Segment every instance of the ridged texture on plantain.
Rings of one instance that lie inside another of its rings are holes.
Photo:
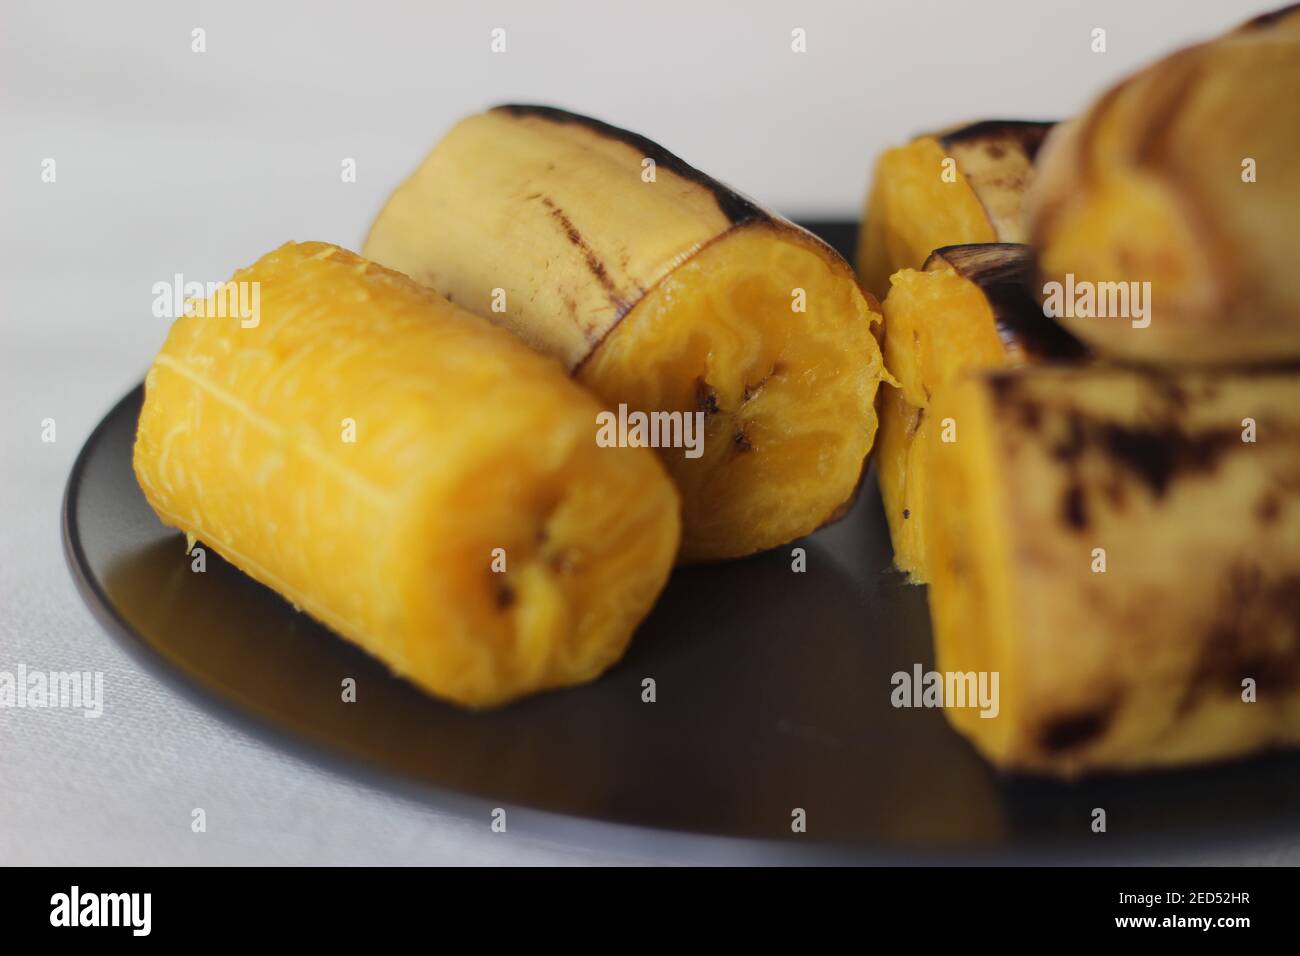
[[[260,289],[260,322],[245,329],[237,319],[186,316],[177,320],[148,375],[134,455],[135,476],[161,520],[192,535],[428,692],[470,707],[494,705],[534,691],[591,680],[617,660],[666,581],[680,538],[677,495],[658,460],[647,450],[597,447],[597,404],[554,362],[535,354],[509,335],[406,278],[333,246],[289,243],[233,276]]]
[[[930,603],[940,672],[998,671],[1000,702],[996,718],[970,708],[946,710],[949,720],[998,766],[1057,775],[1200,762],[1300,742],[1300,430],[1300,371],[1166,374],[1090,366],[1071,369],[1036,367],[964,377],[937,397],[933,414],[955,421],[955,442],[932,441],[929,497]]]
[[[919,269],[933,250],[955,244],[1026,242],[1021,202],[1032,175],[1035,155],[1052,123],[989,119],[918,137],[907,145],[886,150],[877,161],[864,213],[857,254],[858,271],[867,290],[883,298],[889,291],[889,279],[899,268]]]
[[[902,269],[891,278],[892,289],[884,304],[885,320],[884,355],[887,368],[899,385],[882,387],[879,432],[875,455],[877,474],[893,543],[895,565],[914,583],[924,583],[929,577],[924,528],[928,510],[925,502],[926,474],[931,465],[928,435],[939,426],[929,410],[934,396],[960,374],[971,369],[1011,367],[1040,360],[1071,361],[1083,358],[1084,347],[1044,314],[1025,286],[1033,271],[1032,252],[1024,245],[994,243],[945,247],[934,252],[921,271]]]
[[[1042,284],[1059,283],[1067,301],[1059,303],[1063,322],[1100,351],[1130,359],[1171,364],[1220,364],[1268,362],[1300,355],[1300,270],[1296,269],[1295,240],[1300,227],[1300,177],[1294,160],[1300,148],[1300,126],[1293,107],[1300,99],[1300,16],[1292,8],[1253,22],[1217,40],[1177,52],[1111,89],[1079,118],[1058,128],[1045,143],[1028,201],[1032,242],[1038,250]],[[1114,285],[1104,286],[1105,306],[1084,299],[1102,283],[1150,283],[1146,316],[1095,317],[1096,311],[1126,312]]]
[[[880,317],[839,255],[808,233],[764,211],[643,137],[573,114],[541,107],[510,106],[470,117],[453,128],[387,203],[367,239],[365,253],[505,326],[540,351],[560,359],[611,408],[703,415],[703,455],[689,458],[679,446],[660,451],[683,496],[683,561],[743,556],[803,536],[835,517],[855,493],[876,428],[874,403],[882,366],[872,326]]]

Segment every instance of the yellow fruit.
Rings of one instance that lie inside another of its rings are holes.
[[[931,441],[928,498],[929,598],[940,672],[998,672],[1000,701],[996,717],[985,718],[974,708],[947,708],[948,719],[1000,767],[1059,775],[1199,762],[1300,742],[1300,464],[1295,451],[1300,429],[1300,373],[1158,373],[1094,366],[1071,369],[1036,367],[966,376],[937,395],[933,414],[955,421],[955,442]]]
[[[876,430],[874,399],[883,368],[872,327],[879,319],[876,303],[862,294],[847,263],[811,234],[759,208],[643,137],[573,114],[540,107],[502,107],[464,120],[451,130],[386,204],[368,238],[364,252],[505,327],[538,350],[559,359],[612,410],[678,413],[703,424],[702,454],[671,446],[659,452],[683,496],[683,561],[737,557],[779,545],[815,530],[839,514],[855,493]]]
[[[967,370],[1007,367],[1043,360],[1071,361],[1084,357],[1080,344],[1044,315],[1024,286],[1033,269],[1032,253],[1024,246],[1007,243],[943,247],[930,256],[923,271],[901,270],[892,277],[892,289],[884,304],[885,320],[884,356],[887,368],[900,387],[885,386],[881,393],[880,430],[875,456],[878,478],[892,539],[896,566],[914,583],[925,583],[929,577],[925,537],[927,472],[931,465],[929,435],[943,426],[931,413],[932,396]]]
[[[1026,235],[1022,218],[1022,199],[1033,174],[1034,156],[1052,123],[1002,120],[986,120],[919,137],[907,145],[886,150],[878,159],[863,217],[857,252],[858,271],[867,290],[882,298],[889,292],[889,278],[901,268],[919,269],[933,250],[952,245],[1001,242],[1024,243]]]
[[[467,706],[492,706],[534,691],[589,681],[617,660],[666,581],[679,540],[678,497],[657,459],[646,450],[599,447],[595,441],[599,405],[550,361],[533,353],[507,334],[402,276],[331,245],[289,243],[236,274],[231,282],[258,291],[260,318],[254,323],[215,317],[219,295],[208,301],[205,315],[178,318],[148,375],[134,454],[135,474],[150,504],[165,524],[180,528],[430,693]]]
[[[1043,147],[1028,204],[1032,241],[1038,251],[1042,286],[1080,290],[1057,305],[1062,322],[1101,352],[1132,360],[1174,364],[1243,364],[1300,356],[1300,275],[1295,268],[1294,240],[1300,225],[1300,177],[1293,173],[1300,132],[1291,104],[1300,100],[1300,16],[1293,9],[1260,19],[1218,39],[1177,52],[1111,89],[1078,119],[1055,130]],[[1110,300],[1118,287],[1143,296],[1145,315]],[[1105,306],[1085,300],[1106,283]]]

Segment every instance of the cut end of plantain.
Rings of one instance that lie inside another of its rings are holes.
[[[1045,315],[1025,288],[1033,269],[1032,253],[1026,246],[996,243],[946,247],[933,252],[922,271],[902,270],[891,277],[892,289],[885,302],[884,363],[899,387],[885,386],[881,397],[880,434],[876,457],[877,472],[894,550],[895,565],[914,583],[925,583],[929,576],[924,529],[929,509],[924,497],[930,461],[930,434],[944,424],[931,413],[932,399],[939,391],[968,370],[1009,367],[1042,360],[1076,361],[1085,355],[1081,345]]]
[[[841,257],[810,234],[762,209],[646,138],[589,118],[540,106],[505,106],[466,119],[454,127],[391,198],[372,229],[365,252],[515,333],[536,350],[559,359],[613,411],[625,405],[629,413],[701,415],[705,426],[702,451],[676,442],[658,451],[683,494],[683,559],[690,561],[735,558],[783,544],[818,528],[852,502],[876,431],[875,394],[883,369],[872,327],[880,316]]]
[[[657,459],[645,449],[601,448],[593,441],[600,406],[556,365],[495,327],[404,277],[327,243],[289,243],[233,276],[259,289],[260,319],[249,327],[235,319],[189,316],[178,318],[148,375],[134,454],[134,471],[148,501],[165,524],[181,529],[431,694],[471,707],[494,706],[528,693],[588,681],[616,661],[667,579],[679,541],[678,497]]]
[[[667,449],[661,457],[683,495],[683,561],[740,556],[770,548],[811,532],[828,522],[854,493],[876,430],[874,403],[882,368],[871,325],[877,318],[840,261],[827,258],[820,243],[790,226],[761,222],[733,229],[696,253],[645,294],[578,370],[578,380],[606,400],[641,409],[680,411],[704,424],[700,458],[688,458],[681,449]]]

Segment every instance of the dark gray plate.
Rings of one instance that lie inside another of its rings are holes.
[[[129,460],[142,393],[138,388],[116,405],[88,440],[71,473],[65,503],[65,542],[72,572],[93,612],[137,658],[205,703],[313,759],[489,824],[492,808],[507,808],[508,831],[689,860],[746,861],[928,861],[1129,860],[1150,854],[1200,854],[1222,845],[1271,841],[1300,831],[1300,756],[1274,755],[1229,765],[1065,784],[999,776],[934,711],[893,709],[889,702],[892,672],[933,665],[924,590],[908,586],[892,570],[887,528],[873,480],[847,518],[800,543],[807,551],[807,572],[792,573],[788,548],[739,562],[678,571],[622,662],[591,686],[533,697],[492,713],[472,715],[428,698],[208,551],[206,574],[192,573],[182,536],[157,522],[134,481]],[[852,223],[833,223],[818,229],[843,248],[851,243]],[[358,680],[357,703],[339,700],[344,677]],[[1108,833],[1091,833],[1094,807],[1107,809]],[[641,702],[641,680],[656,679],[657,702]],[[808,815],[805,835],[790,831],[794,807]]]

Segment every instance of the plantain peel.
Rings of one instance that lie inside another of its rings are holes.
[[[1064,323],[1102,352],[1130,361],[1183,365],[1263,364],[1300,356],[1300,272],[1295,267],[1295,238],[1300,225],[1300,176],[1294,171],[1300,133],[1293,106],[1300,98],[1300,13],[1292,7],[1258,18],[1228,35],[1175,53],[1113,87],[1077,119],[1056,129],[1043,146],[1027,203],[1032,242],[1038,250],[1041,285],[1059,299],[1053,306]],[[1144,304],[1137,310],[1130,304],[1139,294]]]
[[[886,150],[877,161],[863,216],[857,255],[858,272],[867,290],[883,299],[890,290],[890,277],[901,268],[920,269],[933,250],[952,245],[983,243],[1025,243],[1026,237],[1022,208],[1038,149],[1053,124],[1033,121],[983,120],[920,136],[907,144]]]
[[[329,244],[289,243],[236,274],[232,283],[258,283],[261,315],[255,325],[218,317],[213,297],[202,315],[178,318],[148,374],[134,452],[134,474],[162,522],[200,541],[429,693],[471,707],[493,706],[532,692],[591,680],[617,660],[667,580],[679,542],[678,496],[657,458],[647,449],[599,447],[594,438],[599,405],[552,361],[527,349],[513,337],[404,277]]]
[[[506,106],[470,117],[453,128],[389,200],[371,230],[364,252],[512,331],[535,349],[558,359],[611,410],[680,413],[702,423],[703,441],[697,455],[681,447],[660,448],[661,458],[683,496],[683,561],[735,558],[773,547],[809,533],[839,515],[855,494],[876,430],[875,398],[883,367],[872,327],[880,319],[877,302],[863,294],[846,262],[820,240],[741,197],[645,138],[584,117],[542,107]]]
[[[1300,743],[1300,456],[1300,372],[1159,372],[1091,365],[1071,369],[1042,366],[965,375],[936,397],[933,415],[952,422],[951,442],[932,437],[929,495],[930,605],[940,671],[999,673],[1000,709],[989,719],[972,709],[946,708],[949,720],[999,767],[1061,776],[1217,760]]]
[[[930,433],[939,427],[931,409],[935,394],[968,370],[1013,367],[1041,361],[1071,362],[1084,358],[1084,347],[1044,314],[1024,285],[1033,272],[1033,253],[1024,245],[993,243],[944,247],[932,253],[922,270],[902,269],[891,278],[892,288],[884,303],[884,355],[887,368],[899,384],[881,389],[880,431],[875,454],[877,474],[892,540],[895,564],[915,584],[929,580],[925,527],[929,509],[926,498],[927,470],[932,467]]]

